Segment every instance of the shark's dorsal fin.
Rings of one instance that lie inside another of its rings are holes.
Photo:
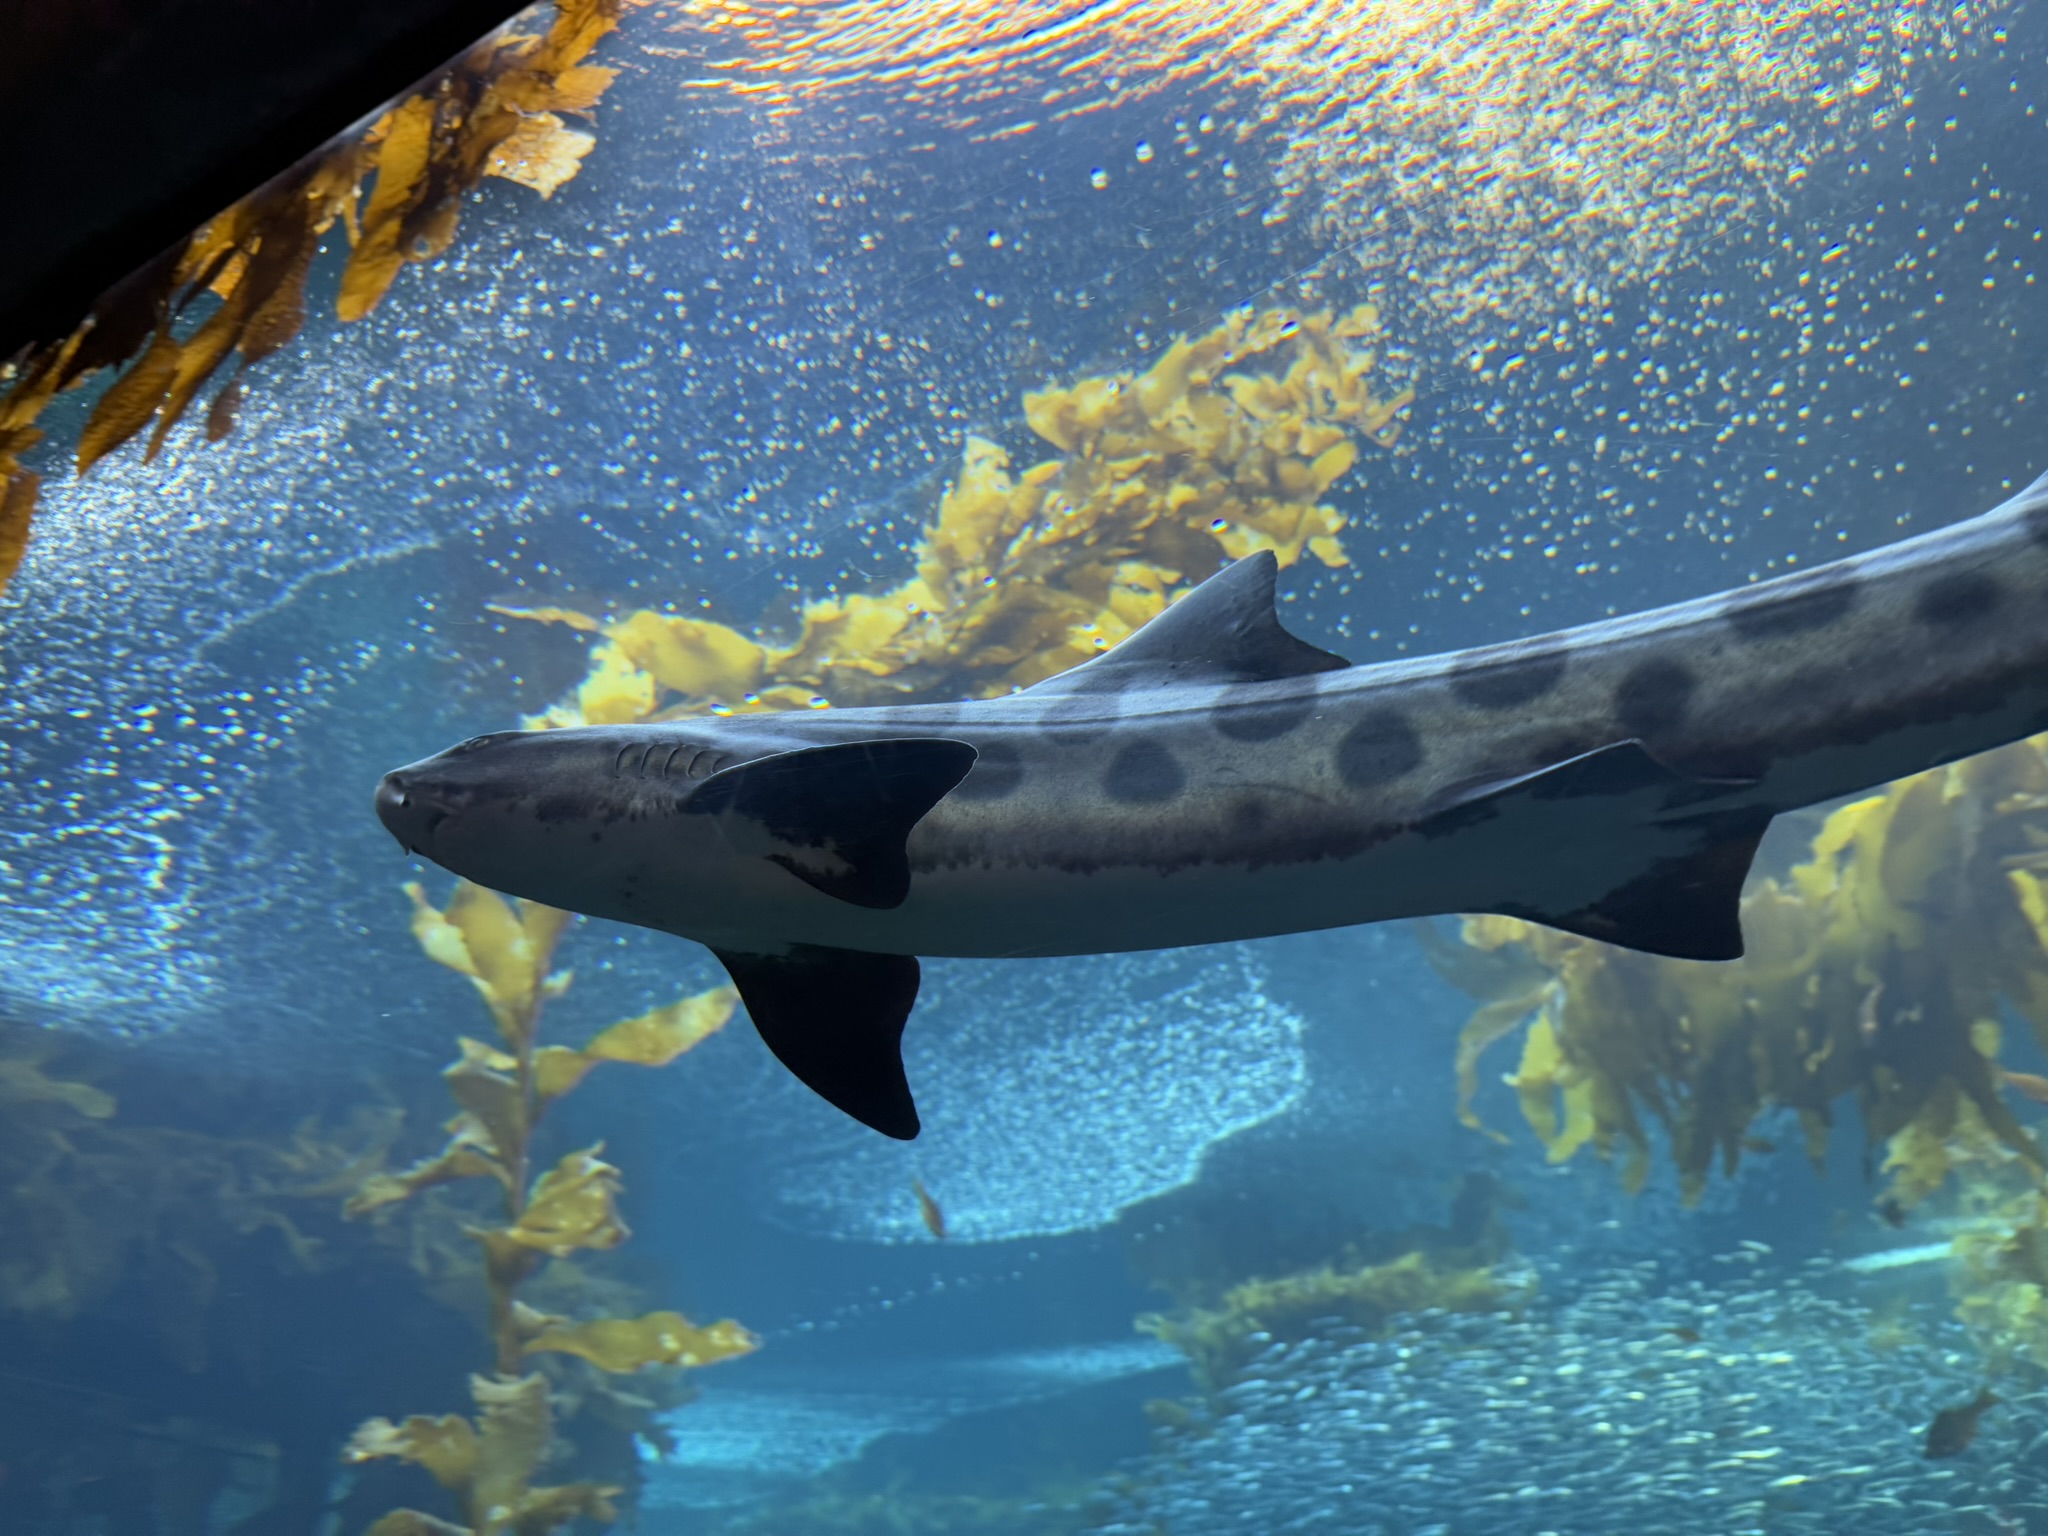
[[[920,990],[920,965],[914,957],[795,944],[779,955],[714,951],[728,971],[762,1040],[787,1069],[828,1102],[876,1131],[899,1140],[915,1139],[921,1127],[901,1060],[900,1042],[904,1024]]]
[[[1287,632],[1274,610],[1278,563],[1272,551],[1261,551],[1237,561],[1186,594],[1113,649],[1077,667],[1023,690],[1029,694],[1113,692],[1133,687],[1264,682],[1346,668],[1350,663]]]
[[[910,888],[907,837],[917,822],[967,775],[978,754],[968,743],[944,738],[897,738],[820,746],[775,754],[716,772],[680,804],[684,813],[719,816],[732,846],[774,862],[824,894],[860,906],[886,910],[902,904]]]

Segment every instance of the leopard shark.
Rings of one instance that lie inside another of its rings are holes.
[[[701,941],[722,960],[767,1047],[817,1094],[879,1132],[908,1140],[920,1125],[899,1050],[926,956],[1045,957],[1196,945],[1430,914],[1496,912],[1656,955],[1722,961],[1742,954],[1739,893],[1770,819],[2048,729],[2048,474],[1991,512],[1874,551],[1701,599],[1507,643],[1357,667],[1285,630],[1275,610],[1276,557],[1264,551],[1224,567],[1113,648],[1033,687],[987,700],[722,716],[483,735],[385,776],[375,809],[403,848],[479,884],[541,903]]]

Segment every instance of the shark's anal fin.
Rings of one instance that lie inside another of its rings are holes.
[[[900,1057],[903,1027],[920,988],[920,966],[914,957],[796,944],[780,955],[715,951],[735,984],[761,1038],[784,1066],[823,1099],[873,1129],[898,1140],[915,1139],[921,1127]]]
[[[968,743],[942,738],[897,738],[838,744],[784,752],[726,769],[705,780],[681,805],[685,812],[727,818],[729,840],[779,865],[824,894],[863,907],[886,909],[902,905],[911,887],[906,841],[914,825],[969,772],[978,754]]]
[[[1764,811],[1699,817],[1695,845],[1686,853],[1656,862],[1641,874],[1593,902],[1565,913],[1526,909],[1507,913],[1589,938],[1659,956],[1704,961],[1736,960],[1745,952],[1740,916],[1740,894],[1770,815]]]
[[[1655,759],[1638,740],[1624,740],[1525,776],[1468,790],[1423,828],[1426,835],[1500,818],[1530,818],[1533,859],[1573,862],[1590,857],[1611,859],[1616,877],[1602,896],[1568,908],[1510,898],[1489,903],[1489,910],[1646,953],[1680,959],[1733,960],[1745,952],[1740,920],[1740,894],[1772,812],[1765,806],[1741,803],[1738,793],[1752,781],[1685,776]],[[1603,807],[1615,807],[1614,823],[1606,826]],[[1544,847],[1561,835],[1569,845]]]

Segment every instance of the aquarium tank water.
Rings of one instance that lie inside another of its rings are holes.
[[[1667,959],[1513,915],[1453,912],[1234,942],[1040,958],[928,958],[902,1049],[922,1134],[882,1136],[815,1096],[771,1056],[713,951],[678,936],[504,896],[395,845],[372,806],[387,771],[494,733],[786,719],[799,735],[857,709],[1004,700],[1114,649],[1235,559],[1271,561],[1285,630],[1353,664],[1404,663],[1728,593],[1954,525],[2011,500],[2048,468],[2048,10],[2037,0],[1216,0],[993,4],[963,0],[563,0],[531,9],[181,241],[76,329],[29,346],[0,372],[0,768],[0,1528],[14,1536],[857,1536],[1646,1536],[1650,1533],[2048,1534],[2048,738],[2019,740],[1773,820],[1741,895],[1744,959]],[[1975,626],[2041,627],[2014,597],[1950,605],[1921,648]],[[1796,663],[1815,607],[1770,634]]]

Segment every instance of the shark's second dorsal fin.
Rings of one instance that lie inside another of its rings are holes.
[[[1263,682],[1349,667],[1350,663],[1287,632],[1274,610],[1278,563],[1272,551],[1261,551],[1233,563],[1179,599],[1111,651],[1025,690],[1029,694],[1110,692],[1132,687]]]

